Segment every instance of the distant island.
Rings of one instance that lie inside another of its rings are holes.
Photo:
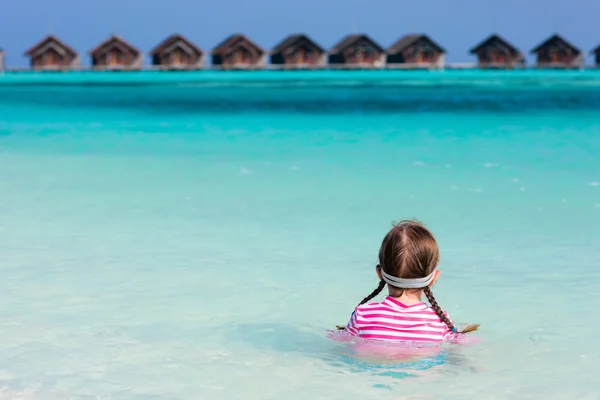
[[[285,38],[268,52],[243,34],[233,34],[222,41],[210,53],[210,65],[207,65],[207,53],[182,35],[173,34],[150,51],[151,65],[144,65],[144,53],[117,35],[111,35],[88,53],[91,63],[90,67],[82,67],[79,53],[54,35],[48,35],[24,54],[30,59],[29,68],[5,68],[5,54],[0,48],[0,71],[17,71],[21,70],[65,72],[77,70],[110,71],[128,71],[151,70],[179,71],[207,69],[228,70],[309,70],[326,69],[349,70],[380,69],[437,70],[447,68],[516,69],[527,68],[524,52],[494,33],[468,51],[477,57],[477,63],[446,65],[446,50],[426,34],[416,34],[404,35],[386,50],[366,34],[355,34],[347,35],[331,48],[327,50],[305,34],[294,34]],[[562,69],[581,69],[585,67],[585,53],[556,33],[531,50],[537,59],[533,68]],[[600,46],[590,51],[594,56],[593,68],[600,67]]]

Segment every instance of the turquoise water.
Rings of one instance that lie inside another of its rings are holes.
[[[598,399],[600,268],[600,72],[460,72],[358,72],[276,73],[4,74],[0,83],[0,399],[307,399],[455,398]],[[479,343],[446,347],[443,352],[411,363],[369,362],[349,356],[346,346],[326,339],[327,329],[346,322],[355,304],[377,285],[374,269],[379,243],[393,221],[415,217],[428,224],[440,240],[442,275],[434,291],[438,300],[457,323],[480,322]]]

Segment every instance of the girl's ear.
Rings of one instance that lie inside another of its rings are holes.
[[[376,272],[378,276],[380,282],[381,281],[383,280],[381,272],[381,268],[380,265],[377,265],[376,268]]]
[[[439,270],[435,270],[434,273],[434,277],[432,281],[428,286],[431,287],[435,284],[438,278],[439,278],[440,272]]]

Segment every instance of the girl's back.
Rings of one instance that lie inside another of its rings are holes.
[[[446,323],[440,319],[435,310],[423,302],[407,305],[388,295],[382,302],[369,303],[361,305],[356,308],[345,330],[353,335],[366,339],[426,342],[439,342],[445,340],[452,332]]]

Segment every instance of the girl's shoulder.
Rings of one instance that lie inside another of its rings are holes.
[[[383,302],[371,302],[359,305],[355,308],[354,312],[359,314],[367,312],[382,311],[388,311],[392,309],[382,301]]]

